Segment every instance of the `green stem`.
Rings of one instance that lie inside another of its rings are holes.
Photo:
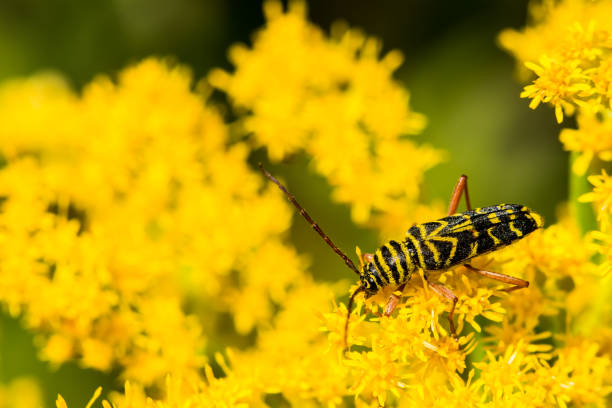
[[[569,198],[570,214],[576,221],[582,235],[589,231],[598,229],[596,216],[591,203],[582,203],[577,200],[580,196],[592,190],[592,185],[588,182],[587,175],[592,174],[598,174],[598,171],[592,171],[599,167],[594,161],[585,175],[577,175],[572,171],[572,167],[579,154],[576,152],[571,152],[570,156],[569,175]]]
[[[576,221],[582,235],[590,231],[599,229],[595,211],[593,207],[592,203],[582,203],[578,202],[578,198],[583,194],[592,191],[592,186],[587,180],[587,176],[593,174],[600,174],[604,164],[601,160],[594,159],[588,169],[585,175],[576,175],[571,170],[572,165],[579,154],[573,151],[570,156],[569,198],[571,215]],[[594,293],[588,312],[582,314],[575,322],[571,331],[574,333],[592,333],[604,324],[609,321],[609,317],[610,309],[609,300],[612,295],[612,287],[609,280],[604,280],[598,287],[598,293]],[[596,264],[600,264],[602,261],[599,256],[595,256],[590,260]]]

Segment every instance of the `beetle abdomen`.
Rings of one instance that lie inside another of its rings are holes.
[[[445,269],[464,262],[478,255],[493,251],[516,241],[539,228],[543,225],[542,217],[525,206],[516,204],[501,204],[496,206],[485,207],[448,216],[435,221],[415,225],[408,230],[406,236],[406,242],[412,244],[415,248],[419,265],[423,270],[434,270]]]

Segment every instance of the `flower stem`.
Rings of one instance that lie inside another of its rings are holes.
[[[571,170],[573,162],[577,159],[579,152],[572,152],[570,156],[569,197],[570,213],[576,222],[580,232],[583,236],[590,231],[594,231],[599,229],[595,210],[591,202],[582,203],[577,200],[581,195],[592,191],[593,186],[587,180],[588,175],[600,173],[603,166],[603,161],[594,158],[584,175],[580,175],[576,174]],[[576,322],[573,326],[574,333],[592,333],[600,327],[607,320],[606,316],[609,315],[609,299],[612,294],[612,286],[608,283],[611,281],[607,277],[607,284],[602,283],[597,289],[598,293],[594,294],[587,313],[582,313],[580,317],[576,318]],[[591,261],[596,264],[602,263],[601,254],[594,254]]]
[[[582,235],[586,234],[589,231],[597,229],[597,222],[595,213],[593,210],[591,203],[582,203],[577,200],[581,195],[591,191],[592,187],[587,178],[587,174],[593,174],[593,169],[598,167],[595,159],[586,174],[582,175],[575,174],[572,170],[572,165],[580,153],[575,152],[571,152],[569,159],[570,160],[569,171],[569,199],[570,213],[576,222]]]

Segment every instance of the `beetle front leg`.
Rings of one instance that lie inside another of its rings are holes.
[[[393,312],[397,306],[399,302],[401,297],[401,293],[402,293],[407,283],[403,283],[403,284],[399,286],[389,298],[384,312],[385,316],[390,316]],[[396,295],[395,292],[400,292],[400,295]]]

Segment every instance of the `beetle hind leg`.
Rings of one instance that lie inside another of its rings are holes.
[[[529,287],[529,282],[525,280],[501,273],[483,270],[476,268],[469,264],[463,264],[466,268],[483,276],[492,279],[505,283],[507,283],[514,286],[502,289],[503,291],[508,292],[514,291],[520,289]]]

